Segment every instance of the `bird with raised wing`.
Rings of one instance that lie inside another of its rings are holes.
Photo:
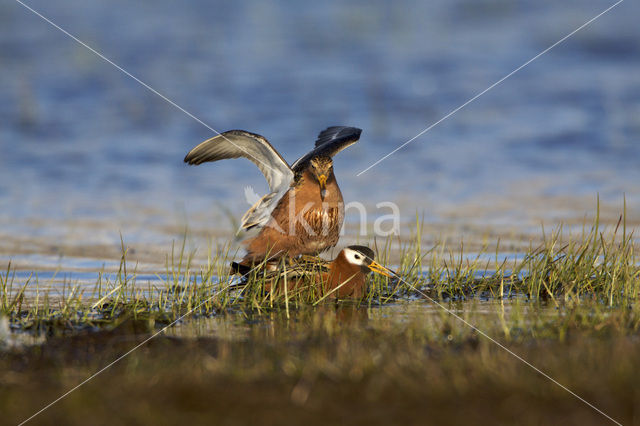
[[[264,274],[257,274],[257,278],[266,280],[264,287],[266,291],[276,290],[282,293],[286,284],[287,290],[295,290],[307,285],[322,292],[318,295],[334,298],[362,298],[366,289],[366,277],[371,271],[391,278],[395,277],[393,271],[381,265],[374,260],[374,251],[367,246],[352,245],[342,249],[333,261],[319,261],[304,263],[282,263],[280,269]],[[251,268],[234,262],[231,269],[246,276],[245,281],[238,287],[243,287],[251,277]]]
[[[266,178],[271,191],[256,202],[242,217],[241,229],[248,230],[254,228],[259,229],[258,235],[245,241],[247,252],[240,264],[247,266],[288,256],[293,257],[306,254],[315,255],[336,245],[344,218],[344,201],[334,174],[332,156],[358,141],[362,130],[354,127],[332,126],[321,132],[316,140],[314,149],[297,160],[290,166],[263,136],[241,130],[230,130],[203,142],[191,150],[184,159],[186,163],[194,165],[226,159],[244,157],[255,163]]]

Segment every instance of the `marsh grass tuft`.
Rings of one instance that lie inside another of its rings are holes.
[[[377,261],[394,269],[401,280],[371,274],[366,295],[360,300],[335,300],[312,283],[281,287],[267,284],[267,272],[255,268],[242,280],[230,274],[229,261],[236,256],[227,245],[208,247],[206,264],[197,265],[195,252],[187,249],[186,239],[172,246],[163,271],[150,280],[128,258],[130,253],[123,241],[119,267],[115,273],[100,272],[93,287],[69,281],[47,288],[35,273],[22,280],[10,264],[0,275],[0,367],[6,372],[0,392],[0,410],[16,424],[99,370],[163,327],[190,312],[191,321],[179,321],[86,386],[94,391],[78,392],[60,402],[59,414],[69,424],[86,423],[87,417],[113,419],[115,405],[123,422],[166,421],[168,412],[180,413],[175,422],[184,421],[185,413],[195,413],[204,424],[219,415],[248,416],[282,414],[284,422],[308,412],[313,417],[298,420],[316,422],[329,406],[337,411],[325,420],[342,422],[345,414],[375,413],[373,417],[362,417],[362,423],[397,422],[398,418],[458,424],[479,417],[507,424],[533,418],[532,423],[602,423],[603,418],[556,385],[547,381],[477,331],[491,337],[618,420],[631,424],[637,406],[638,356],[637,345],[640,328],[640,274],[635,252],[633,233],[628,233],[624,213],[617,225],[604,229],[597,220],[577,233],[566,233],[562,227],[545,236],[543,243],[515,256],[501,254],[500,245],[471,254],[463,242],[450,246],[444,241],[427,248],[421,245],[422,223],[416,218],[415,235],[407,241],[396,237],[368,244],[377,252]],[[150,410],[146,403],[152,390],[165,409]],[[251,402],[250,409],[238,410],[238,401]],[[322,268],[323,262],[315,259],[306,268]],[[428,297],[439,301],[440,307],[434,307]],[[455,312],[467,325],[448,312]]]
[[[229,265],[233,255],[229,245],[208,247],[207,264],[198,268],[192,266],[196,251],[186,251],[186,235],[178,246],[174,244],[166,257],[164,275],[157,274],[154,281],[140,280],[136,265],[127,262],[128,248],[121,239],[122,255],[117,273],[112,276],[101,271],[93,288],[68,282],[53,288],[41,288],[35,273],[22,282],[17,282],[10,263],[0,275],[0,314],[8,317],[14,329],[48,332],[53,329],[73,330],[108,326],[124,318],[153,321],[158,324],[166,324],[188,313],[200,317],[239,311],[261,314],[283,310],[289,317],[291,312],[305,307],[336,303],[351,303],[369,307],[423,298],[422,293],[438,300],[497,299],[524,297],[529,300],[558,305],[590,299],[608,307],[636,305],[640,294],[640,270],[635,254],[633,233],[626,230],[626,210],[612,230],[602,229],[597,213],[594,224],[577,235],[564,235],[562,226],[544,238],[544,243],[509,261],[500,258],[499,240],[494,254],[489,254],[486,249],[467,257],[463,241],[454,250],[443,242],[426,249],[421,246],[422,222],[416,217],[415,236],[408,240],[387,239],[381,244],[375,239],[371,245],[377,253],[377,261],[394,269],[401,279],[390,279],[372,273],[366,295],[359,301],[336,301],[311,282],[296,287],[284,286],[285,291],[277,291],[278,283],[267,285],[267,272],[256,268],[242,279],[230,275]],[[312,270],[323,268],[324,260],[305,264]],[[395,265],[389,265],[392,258],[400,259]]]

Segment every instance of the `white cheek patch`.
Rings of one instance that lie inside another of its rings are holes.
[[[353,264],[358,265],[362,265],[364,261],[364,259],[363,255],[356,252],[350,249],[345,249],[345,255],[348,261]],[[358,255],[359,259],[355,257]]]

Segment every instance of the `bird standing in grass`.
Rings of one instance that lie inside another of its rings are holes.
[[[322,289],[322,295],[334,298],[362,298],[366,288],[366,276],[372,271],[393,279],[394,274],[391,270],[374,261],[374,251],[367,246],[353,245],[343,249],[334,260],[329,262],[319,260],[314,263],[296,264],[285,266],[277,271],[270,272],[265,275],[257,274],[258,279],[265,279],[265,291],[277,290],[282,293],[286,282],[287,290],[299,289],[306,285],[316,289]],[[232,267],[236,272],[244,274],[250,273],[251,268],[234,263]],[[248,275],[246,279],[251,279]]]
[[[230,130],[203,142],[191,150],[183,161],[193,165],[225,159],[244,157],[254,162],[265,176],[271,191],[255,203],[242,217],[241,229],[248,230],[258,227],[260,233],[246,242],[247,253],[239,264],[245,266],[257,264],[266,260],[273,261],[286,256],[315,255],[336,245],[344,218],[344,202],[333,171],[332,156],[358,141],[362,130],[354,127],[332,126],[321,132],[316,140],[314,149],[300,158],[290,166],[265,138],[259,135],[241,130]]]

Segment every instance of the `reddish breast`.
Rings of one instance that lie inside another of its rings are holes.
[[[298,183],[287,192],[272,214],[271,220],[260,232],[257,236],[247,242],[248,253],[241,263],[248,263],[260,261],[264,258],[265,253],[287,253],[291,256],[297,256],[301,254],[316,254],[336,245],[344,218],[344,204],[342,195],[333,174],[327,182],[324,200],[322,199],[318,183],[310,172],[305,171]]]
[[[363,296],[366,282],[366,277],[359,265],[354,265],[348,262],[343,251],[338,256],[330,265],[329,277],[326,286],[325,291],[327,292],[337,288],[333,293],[334,297],[352,297],[359,298]]]

